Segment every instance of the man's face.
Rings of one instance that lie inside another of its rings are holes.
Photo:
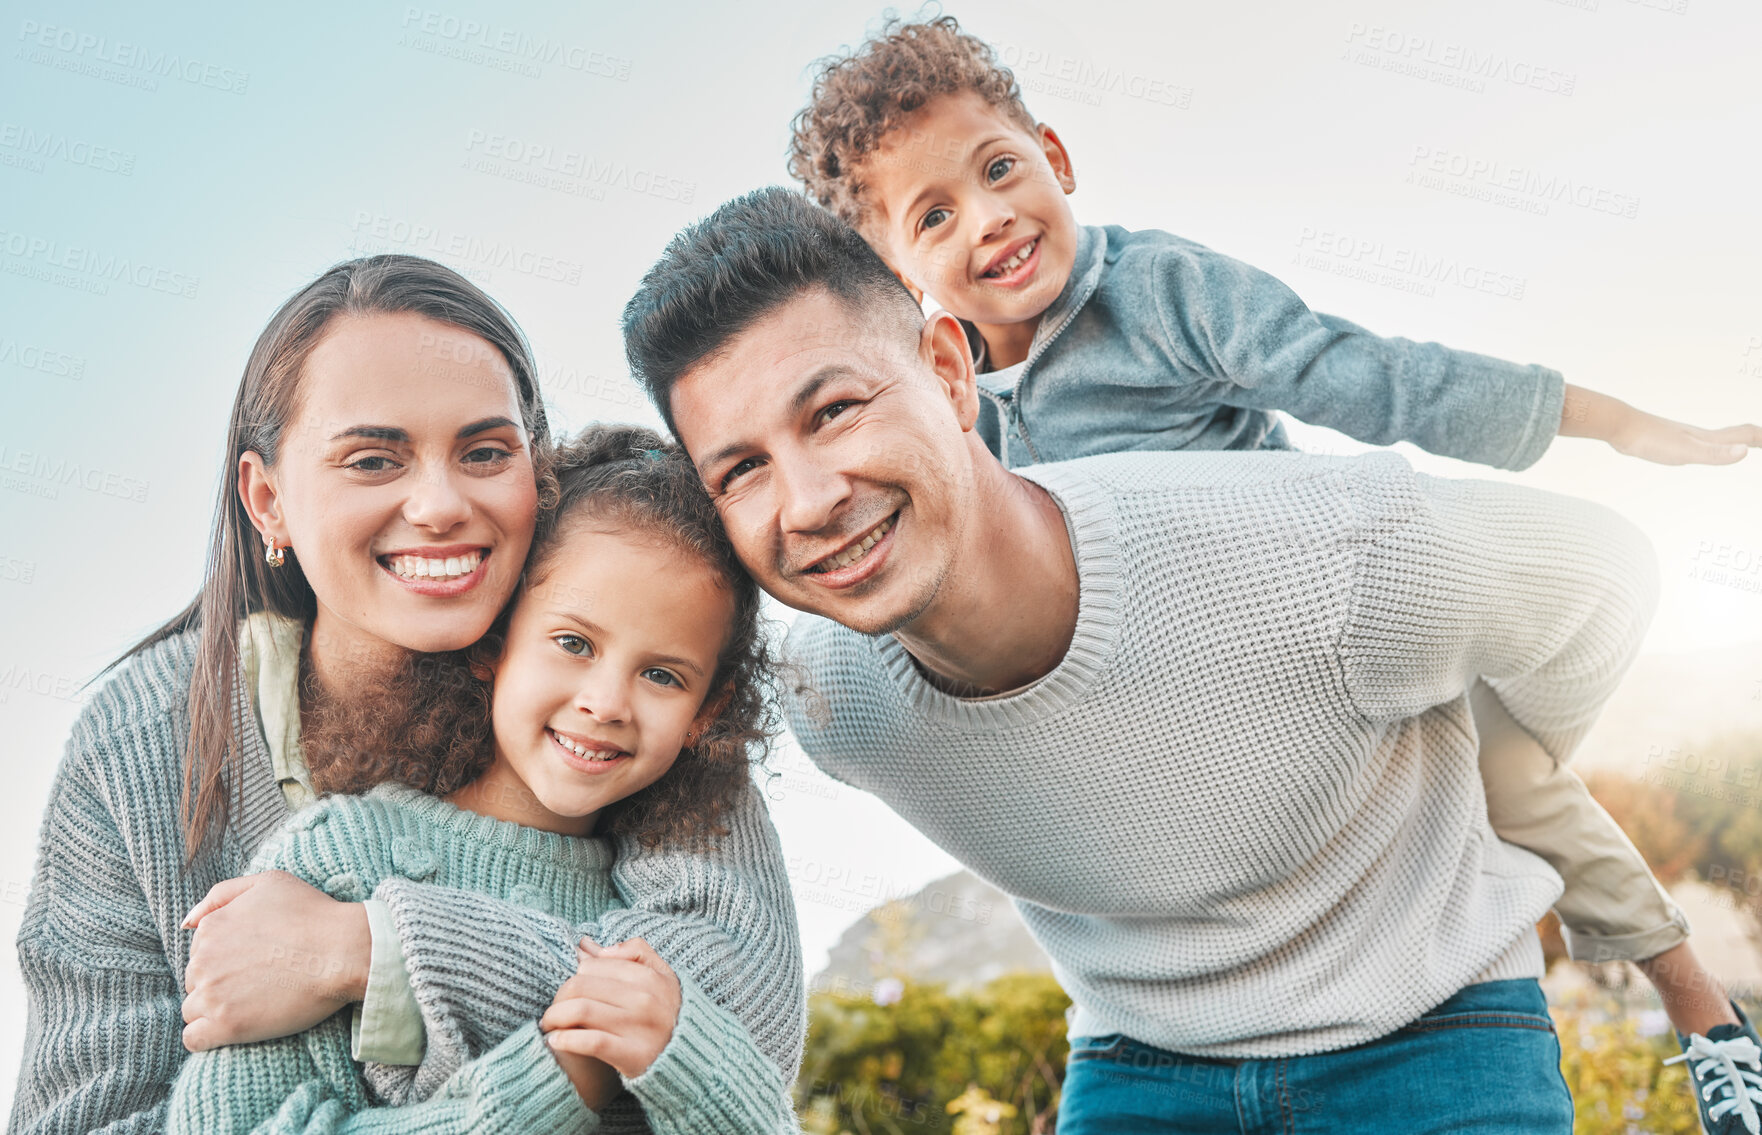
[[[944,379],[947,350],[882,316],[858,316],[830,293],[814,289],[783,305],[683,376],[672,389],[671,406],[681,440],[700,471],[743,563],[767,592],[791,607],[833,619],[862,633],[885,634],[907,626],[931,607],[954,559],[973,498],[971,459],[965,429],[976,410],[969,384]],[[957,328],[946,316],[948,341],[964,352]]]

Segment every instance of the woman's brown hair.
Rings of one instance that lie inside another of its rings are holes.
[[[252,724],[239,708],[250,703],[240,686],[238,621],[253,612],[268,611],[312,623],[317,600],[294,555],[276,569],[265,564],[257,532],[236,491],[240,456],[255,450],[271,468],[279,457],[282,435],[297,410],[302,369],[311,353],[338,317],[414,313],[474,334],[498,349],[512,373],[524,425],[543,487],[543,457],[549,450],[549,434],[530,349],[520,328],[496,302],[458,273],[433,261],[406,255],[378,255],[337,264],[286,301],[259,336],[244,370],[230,420],[214,525],[201,590],[185,609],[132,648],[118,662],[176,635],[193,631],[199,635],[188,702],[190,722],[185,764],[183,807],[187,854],[193,859],[203,844],[226,826],[230,800],[242,792],[243,745],[239,730]]]

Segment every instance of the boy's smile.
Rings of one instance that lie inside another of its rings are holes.
[[[1055,133],[1043,125],[1032,135],[973,92],[938,96],[885,136],[859,167],[873,215],[862,229],[886,260],[914,287],[958,317],[979,326],[993,368],[1011,365],[1025,357],[1040,316],[1064,288],[1075,259],[1079,231],[1065,196],[1076,188],[1069,157]]]

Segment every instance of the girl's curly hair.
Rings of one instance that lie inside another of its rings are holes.
[[[447,795],[482,775],[494,756],[486,662],[499,654],[514,605],[548,570],[574,524],[588,518],[658,538],[708,566],[735,599],[732,626],[704,704],[719,708],[700,736],[656,782],[602,810],[598,833],[634,837],[649,847],[672,841],[701,846],[726,833],[720,817],[780,728],[775,697],[779,666],[768,622],[761,615],[762,593],[741,565],[693,465],[679,447],[644,427],[601,424],[556,449],[546,464],[554,495],[540,512],[520,587],[486,636],[466,651],[415,656],[372,691],[352,691],[346,702],[316,703],[303,732],[307,750],[340,755],[312,768],[315,786],[327,792],[360,792],[393,779],[432,794]],[[351,751],[363,736],[374,738],[374,752]],[[397,722],[385,721],[386,707],[396,707]]]
[[[907,23],[890,13],[878,33],[852,52],[820,59],[807,106],[795,117],[786,167],[812,198],[860,231],[864,226],[866,185],[861,176],[861,162],[878,147],[880,139],[936,97],[969,90],[1032,134],[1038,125],[1026,108],[1013,72],[999,63],[990,45],[962,31],[952,15]]]

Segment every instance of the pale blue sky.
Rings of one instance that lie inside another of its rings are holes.
[[[560,424],[654,416],[625,379],[615,317],[641,274],[674,230],[736,193],[785,178],[781,155],[814,58],[860,39],[880,8],[867,4],[314,3],[268,11],[196,3],[153,14],[137,5],[6,1],[0,31],[0,612],[0,714],[15,779],[0,814],[0,939],[15,934],[42,804],[86,677],[189,598],[199,578],[227,413],[249,345],[280,300],[333,261],[381,249],[432,255],[470,273],[515,314],[532,338]],[[1280,275],[1312,304],[1375,329],[1559,367],[1574,381],[1707,425],[1762,417],[1762,243],[1753,58],[1762,12],[1743,0],[1492,0],[1474,5],[1386,0],[1058,5],[985,1],[950,9],[1018,66],[1032,112],[1058,127],[1077,164],[1079,220],[1171,229]],[[1668,585],[1649,649],[1679,652],[1762,640],[1762,456],[1731,470],[1671,470],[1639,465],[1585,442],[1562,442],[1522,480],[1618,506],[1652,534]],[[797,877],[810,969],[845,923],[873,902],[950,869],[947,861],[872,801],[820,779],[788,752],[777,817]],[[11,949],[0,957],[0,1104],[9,1099],[24,1013]],[[1311,448],[1354,448],[1317,430],[1296,431]],[[1431,277],[1391,268],[1419,259],[1446,265]],[[1422,468],[1462,475],[1470,468],[1419,455]]]

